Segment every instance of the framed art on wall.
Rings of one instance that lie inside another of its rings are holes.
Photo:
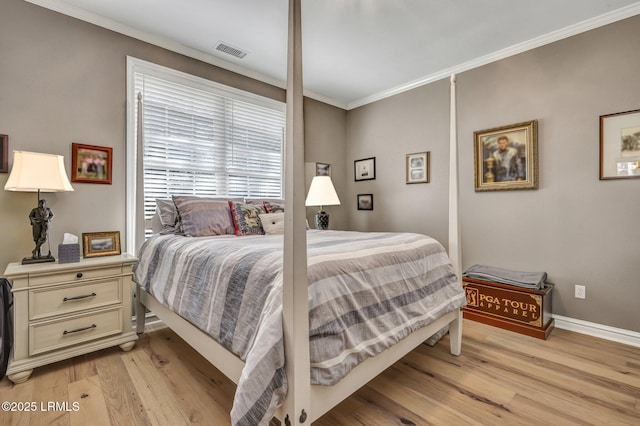
[[[326,163],[315,163],[316,169],[315,175],[318,176],[331,176],[331,165]]]
[[[371,180],[375,179],[375,156],[370,158],[364,159],[354,161],[354,177],[355,181]]]
[[[640,177],[640,110],[634,110],[625,112],[616,113],[600,116],[600,180],[634,178]]]
[[[9,169],[8,166],[8,135],[0,135],[0,173],[8,173]]]
[[[112,184],[112,153],[113,149],[109,147],[105,147],[72,143],[72,182],[106,184]]]
[[[537,124],[537,120],[530,121],[474,132],[474,165],[475,191],[493,191],[504,190],[537,189],[538,183]]]
[[[121,255],[120,236],[119,231],[114,231],[110,232],[104,232],[84,233],[82,234],[83,246],[83,254],[84,258],[114,255]]]
[[[429,183],[429,162],[430,152],[419,152],[421,153],[406,154],[406,184],[421,183]]]
[[[373,210],[373,194],[358,194],[357,197],[357,209],[360,210]]]

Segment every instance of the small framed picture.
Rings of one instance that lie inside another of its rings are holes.
[[[358,194],[357,197],[357,209],[360,210],[373,210],[373,194]]]
[[[331,165],[326,163],[315,163],[316,169],[316,176],[331,176]]]
[[[406,184],[421,183],[429,183],[429,164],[430,152],[419,152],[421,153],[406,154]]]
[[[83,246],[83,255],[85,258],[94,257],[116,255],[121,254],[120,237],[119,231],[115,231],[111,232],[104,232],[84,233],[82,234]]]
[[[72,182],[106,184],[112,184],[112,153],[113,149],[109,147],[105,147],[72,143]]]
[[[475,145],[474,150],[474,157],[475,191],[521,190],[530,189],[537,189],[538,185],[537,129],[537,120],[531,121],[474,132]]]
[[[634,110],[600,116],[600,180],[613,179],[640,178],[640,110]]]
[[[0,173],[8,173],[9,170],[8,165],[8,159],[9,155],[8,150],[8,135],[0,135]]]
[[[364,159],[354,161],[354,173],[355,181],[371,180],[375,179],[375,157]]]

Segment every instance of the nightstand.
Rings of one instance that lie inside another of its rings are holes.
[[[3,275],[12,282],[14,343],[7,371],[8,378],[15,383],[22,383],[30,377],[33,368],[116,345],[125,351],[131,350],[138,338],[133,328],[132,317],[132,268],[137,259],[129,254],[82,259],[77,263],[50,263],[26,265],[11,263],[7,267]]]

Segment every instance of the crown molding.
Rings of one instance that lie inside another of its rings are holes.
[[[458,74],[530,50],[606,25],[640,14],[640,2],[599,16],[515,45],[412,81],[352,102],[345,103],[308,90],[304,90],[304,95],[317,100],[343,109],[350,110],[381,100],[448,77],[453,73]],[[204,52],[183,45],[165,37],[139,30],[121,23],[68,4],[61,0],[23,0],[25,1],[84,21],[198,60],[280,88],[285,90],[286,82],[270,77]]]
[[[599,16],[532,39],[492,53],[421,78],[372,95],[347,104],[347,111],[421,86],[449,77],[452,74],[458,74],[530,50],[600,27],[640,14],[640,2]]]

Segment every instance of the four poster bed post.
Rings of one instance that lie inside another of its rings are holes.
[[[304,140],[302,64],[301,14],[301,0],[290,0],[288,18],[288,43],[286,115],[285,172],[285,200],[289,200],[285,214],[284,249],[283,257],[283,327],[287,378],[288,386],[287,397],[282,407],[281,422],[297,424],[305,423],[310,409],[310,399],[309,319],[307,274],[306,211],[305,205]]]
[[[446,315],[427,327],[414,333],[386,351],[360,364],[335,386],[311,386],[310,381],[308,302],[306,242],[304,166],[304,141],[301,26],[301,0],[289,0],[289,23],[287,89],[287,140],[285,154],[285,199],[290,202],[285,214],[283,312],[284,337],[287,379],[289,387],[286,400],[277,413],[285,425],[311,423],[383,371],[441,328],[449,324],[451,353],[457,356],[461,351],[462,313],[458,310]],[[455,75],[451,75],[450,174],[449,213],[449,254],[456,274],[460,281],[460,259],[458,209],[457,150],[455,87]]]

